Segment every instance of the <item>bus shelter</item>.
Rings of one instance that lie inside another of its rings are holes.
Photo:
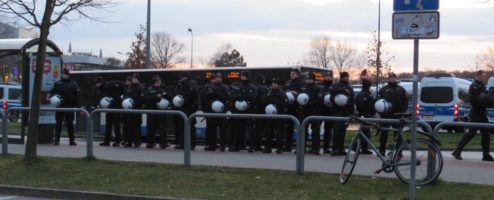
[[[21,102],[20,106],[25,107],[30,107],[30,103],[31,95],[33,90],[34,74],[36,66],[36,55],[40,41],[40,38],[24,38],[20,39],[0,39],[0,67],[2,75],[0,80],[9,84],[17,84],[21,86]],[[49,92],[56,81],[60,79],[62,67],[62,52],[58,46],[53,42],[48,40],[45,59],[41,97],[41,107],[50,107],[49,100]],[[54,113],[50,112],[40,112],[39,125],[40,123],[40,130],[44,130],[38,137],[39,143],[51,143],[53,139],[53,131],[55,122]],[[25,129],[28,123],[28,112],[18,113],[21,117],[20,128],[14,129],[14,134],[9,137],[9,141],[15,143],[24,143],[25,139]],[[3,99],[3,110],[16,105],[14,104],[9,104],[9,99]]]

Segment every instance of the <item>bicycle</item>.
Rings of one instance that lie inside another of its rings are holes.
[[[360,127],[357,135],[353,138],[348,150],[347,155],[344,160],[340,175],[340,183],[345,184],[350,178],[357,162],[362,140],[365,140],[369,146],[375,152],[377,156],[382,162],[382,167],[373,173],[378,174],[383,171],[387,173],[395,172],[399,180],[406,184],[410,183],[411,150],[410,152],[411,140],[405,140],[403,128],[407,125],[411,125],[411,120],[405,118],[411,114],[401,114],[400,121],[398,129],[388,128],[381,127],[379,124],[370,122],[358,117],[352,116],[351,120],[360,122]],[[427,138],[417,138],[416,145],[418,151],[416,151],[416,186],[422,186],[434,182],[439,176],[443,167],[443,159],[439,147],[441,143],[429,134],[417,130],[417,133]],[[367,136],[361,130],[366,127],[377,129],[376,135],[380,134],[383,130],[394,132],[395,131],[399,133],[394,135],[394,146],[388,154],[388,158],[380,153]],[[404,142],[399,142],[400,140]]]

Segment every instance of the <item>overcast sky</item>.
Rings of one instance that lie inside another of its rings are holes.
[[[194,35],[194,60],[208,59],[221,45],[229,43],[243,54],[249,66],[278,66],[292,64],[302,60],[309,51],[310,40],[316,36],[327,35],[334,40],[342,40],[350,43],[362,53],[371,39],[371,32],[377,30],[378,0],[152,0],[152,32],[167,32],[184,44],[186,48],[183,54],[189,61],[190,53],[191,36],[187,29],[192,27]],[[420,40],[420,69],[468,69],[475,60],[475,56],[490,46],[494,46],[494,4],[482,4],[477,0],[441,0],[440,5],[440,38],[436,40]],[[107,13],[96,14],[105,17],[109,23],[102,23],[86,20],[80,20],[53,27],[50,38],[66,51],[71,41],[73,51],[83,51],[98,54],[100,47],[104,55],[125,58],[117,52],[129,52],[129,47],[140,24],[146,24],[146,0],[117,0],[120,4]],[[413,40],[392,40],[391,35],[392,0],[382,0],[381,22],[382,40],[390,54],[395,56],[394,71],[412,71]]]

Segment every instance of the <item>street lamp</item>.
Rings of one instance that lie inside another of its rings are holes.
[[[147,11],[147,24],[146,31],[147,29],[146,47],[146,54],[145,67],[146,69],[150,69],[151,60],[150,39],[151,41],[151,29],[150,25],[151,19],[151,0],[148,0]]]
[[[191,55],[190,68],[193,68],[193,32],[191,28],[188,28],[188,30],[191,34]]]

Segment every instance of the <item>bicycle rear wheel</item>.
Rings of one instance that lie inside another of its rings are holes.
[[[359,136],[358,135],[353,138],[348,150],[347,154],[344,160],[342,168],[340,174],[340,184],[344,184],[349,180],[352,173],[357,162],[357,161],[361,146],[361,140]]]
[[[443,158],[440,151],[438,146],[434,143],[427,140],[421,139],[417,139],[416,145],[417,149],[416,154],[416,185],[419,186],[425,185],[434,182],[439,176],[442,170],[443,166]],[[394,155],[393,162],[398,165],[394,167],[395,173],[400,180],[408,185],[410,183],[411,173],[411,152],[410,150],[411,146],[411,142],[409,141],[402,144],[397,150]]]

